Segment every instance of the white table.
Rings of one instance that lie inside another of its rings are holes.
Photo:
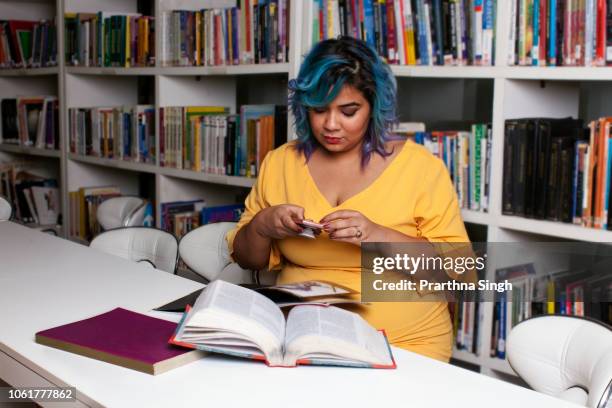
[[[336,407],[387,406],[442,407],[447,406],[494,407],[545,407],[574,406],[557,399],[396,348],[394,353],[398,366],[398,370],[379,370],[324,367],[270,368],[261,363],[216,356],[212,356],[157,376],[153,376],[36,344],[33,339],[35,332],[107,311],[118,306],[141,312],[145,312],[200,288],[201,284],[133,263],[12,223],[0,223],[0,378],[14,386],[75,386],[78,401],[71,406],[143,407],[221,406],[304,407],[332,406]]]

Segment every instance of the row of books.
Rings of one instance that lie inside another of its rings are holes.
[[[161,229],[165,230],[173,234],[179,238],[196,228],[202,225],[219,222],[237,222],[244,210],[244,204],[237,204],[207,207],[204,199],[198,199],[196,200],[168,202],[161,204]]]
[[[59,191],[56,179],[41,177],[30,173],[25,170],[27,166],[16,163],[5,163],[0,165],[0,195],[6,198],[11,204],[14,209],[14,218],[18,221],[29,224],[44,225],[55,225],[61,222],[61,213]]]
[[[448,170],[457,193],[459,203],[462,208],[478,211],[488,211],[490,190],[492,135],[492,129],[490,124],[472,124],[470,131],[440,131],[424,132],[424,124],[414,123],[401,123],[393,130],[393,134],[407,136],[416,142],[423,145],[434,155],[444,162]]]
[[[36,21],[14,20],[0,20],[0,68],[35,68],[57,66],[57,42],[56,27],[53,21],[45,20]]]
[[[515,119],[506,121],[504,145],[504,170],[502,200],[502,212],[506,214],[558,221],[602,229],[612,229],[610,205],[610,181],[612,158],[610,154],[610,129],[612,122],[611,116],[590,122],[588,129],[583,126],[582,120],[569,118],[560,119],[542,118]]]
[[[289,0],[272,0],[268,1],[240,0],[237,7],[194,10],[173,10],[162,13],[162,35],[161,58],[163,66],[208,66],[288,62],[289,50]]]
[[[94,13],[65,13],[65,59],[68,64],[76,66],[115,67],[138,67],[155,65],[155,22],[153,17],[134,13],[100,12]]]
[[[130,107],[126,106],[120,107],[69,108],[69,122],[70,152],[76,154],[146,163],[155,163],[156,142],[155,135],[155,108],[151,105],[138,105]]]
[[[504,359],[506,354],[506,349],[505,345],[508,334],[514,326],[522,321],[534,316],[552,314],[578,316],[586,316],[608,324],[612,324],[612,279],[608,273],[598,273],[591,271],[564,270],[545,275],[536,275],[533,264],[526,264],[496,270],[496,278],[499,282],[506,279],[513,284],[513,290],[509,292],[501,292],[495,299],[491,332],[491,343],[490,356]]]
[[[16,98],[7,98],[0,100],[0,113],[1,127],[0,142],[44,149],[59,149],[59,107],[57,98],[53,96],[25,96]]]
[[[256,177],[262,161],[267,152],[287,141],[287,107],[283,105],[242,105],[239,115],[230,115],[226,107],[165,107],[160,109],[160,157],[162,166],[219,174],[238,176]]]
[[[510,0],[511,23],[508,41],[509,45],[508,65],[559,66],[597,66],[612,65],[612,3],[608,0]]]
[[[414,65],[493,65],[494,59],[495,16],[496,0],[314,0],[312,30],[312,39],[313,43],[340,35],[350,36],[364,40],[391,64]]]
[[[479,355],[481,337],[479,331],[481,327],[483,309],[483,303],[475,301],[466,301],[460,298],[454,303],[451,306],[453,321],[453,333],[455,341],[455,347],[460,350],[464,350],[473,354]]]

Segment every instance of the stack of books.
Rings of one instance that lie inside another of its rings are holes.
[[[155,124],[155,108],[151,105],[138,105],[131,107],[69,108],[69,118],[70,152],[76,154],[146,163],[155,163],[156,151]]]
[[[510,0],[511,22],[509,37],[508,65],[539,66],[599,66],[612,65],[612,12],[609,1],[603,0]]]
[[[57,98],[53,96],[32,96],[28,97],[9,98],[0,100],[1,122],[2,133],[0,135],[0,143],[5,143],[44,149],[59,149],[59,107]]]
[[[116,67],[139,67],[155,65],[155,31],[154,18],[137,13],[126,13],[102,12],[94,13],[65,13],[65,38],[66,46],[65,53],[66,63],[73,66]]]
[[[289,0],[260,1],[254,0],[241,0],[238,7],[195,10],[176,10],[163,12],[162,19],[161,59],[164,66],[209,66],[288,62],[289,48]]]
[[[312,43],[342,35],[363,39],[391,64],[414,65],[494,65],[495,24],[496,0],[313,0]]]
[[[56,28],[54,22],[46,20],[34,21],[14,20],[0,21],[0,68],[37,68],[55,66],[57,65],[57,37]]]

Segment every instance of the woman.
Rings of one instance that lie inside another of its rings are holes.
[[[246,200],[246,210],[236,228],[227,234],[231,254],[243,268],[279,270],[278,283],[325,279],[360,291],[360,246],[362,242],[426,242],[431,241],[468,242],[453,187],[444,164],[421,146],[409,141],[392,139],[387,131],[395,120],[396,83],[390,69],[365,42],[349,38],[338,38],[318,43],[305,58],[297,79],[290,81],[290,106],[294,116],[298,140],[284,145],[269,153],[262,164],[257,182]],[[388,302],[356,307],[356,311],[376,328],[384,328],[392,345],[448,362],[452,350],[452,328],[446,302]],[[304,219],[313,219],[325,225],[324,233],[312,241],[298,236],[302,229],[298,223]]]

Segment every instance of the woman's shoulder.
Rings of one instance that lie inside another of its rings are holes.
[[[297,148],[297,141],[293,140],[295,141],[290,141],[274,149],[268,153],[266,158],[270,165],[280,165],[288,159],[292,160],[297,158],[299,155]]]

